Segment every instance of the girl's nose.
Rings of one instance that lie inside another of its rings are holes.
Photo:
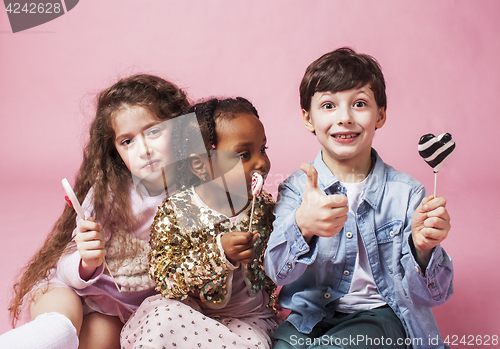
[[[267,155],[261,153],[256,162],[255,169],[259,174],[264,175],[268,173],[270,169],[270,163],[268,158]]]
[[[143,157],[149,157],[151,154],[151,148],[149,147],[148,146],[144,133],[141,133],[141,138],[142,142],[138,142],[140,143],[140,156]]]

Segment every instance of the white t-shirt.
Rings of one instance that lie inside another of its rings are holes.
[[[385,305],[386,303],[378,291],[375,283],[369,263],[367,253],[358,230],[356,231],[357,237],[358,254],[356,259],[354,272],[349,291],[346,295],[334,301],[336,311],[347,313],[351,313],[356,311],[376,308]],[[362,182],[354,183],[341,183],[346,188],[347,192],[349,211],[355,216],[359,205],[362,199],[369,175]]]

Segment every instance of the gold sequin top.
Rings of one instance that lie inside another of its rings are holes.
[[[226,263],[218,246],[217,237],[232,231],[248,231],[251,205],[245,214],[240,215],[236,223],[232,224],[228,217],[205,206],[199,206],[194,199],[195,193],[193,188],[189,188],[166,199],[159,208],[151,228],[151,235],[150,274],[156,284],[156,288],[164,297],[184,299],[189,295],[198,295],[203,302],[224,303],[228,292],[227,285],[230,268]],[[274,201],[269,193],[264,191],[256,198],[252,226],[252,230],[257,230],[261,237],[256,241],[254,251],[254,260],[246,266],[246,276],[249,294],[251,296],[263,290],[269,294],[270,300],[269,306],[274,307],[276,285],[265,274],[263,263],[264,253],[272,229]]]

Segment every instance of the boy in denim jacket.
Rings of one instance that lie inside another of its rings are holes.
[[[274,227],[265,256],[265,270],[272,280],[283,287],[279,296],[281,306],[292,312],[275,333],[276,348],[444,348],[443,342],[430,308],[444,303],[452,294],[453,269],[451,260],[440,244],[451,230],[444,197],[427,197],[424,187],[414,179],[384,163],[372,146],[375,130],[383,126],[386,120],[386,101],[384,77],[376,60],[345,47],[323,55],[308,67],[299,88],[305,129],[315,134],[322,148],[313,163],[305,164],[280,185]]]

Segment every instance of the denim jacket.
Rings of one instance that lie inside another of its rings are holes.
[[[345,295],[349,290],[354,270],[357,252],[358,228],[366,249],[374,280],[380,294],[399,318],[414,346],[420,348],[444,348],[443,343],[436,323],[430,308],[444,303],[453,293],[453,271],[451,259],[440,245],[436,246],[425,271],[421,270],[414,257],[411,227],[412,215],[426,194],[424,187],[412,177],[385,164],[373,148],[372,155],[376,161],[361,202],[355,216],[349,212],[347,221],[341,231],[333,237],[313,237],[308,245],[295,222],[295,212],[301,204],[307,177],[303,171],[297,171],[280,184],[277,204],[275,210],[276,219],[265,255],[265,269],[270,278],[279,285],[284,285],[279,296],[280,306],[292,310],[287,320],[293,324],[299,332],[309,333],[315,325],[325,317],[332,317],[335,312],[333,301]],[[317,169],[319,187],[326,194],[345,194],[346,190],[324,163],[320,152],[311,164]]]

